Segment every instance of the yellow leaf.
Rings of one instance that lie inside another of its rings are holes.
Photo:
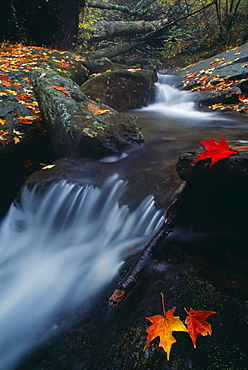
[[[42,170],[49,169],[53,168],[55,165],[56,164],[52,165],[46,165],[46,166],[42,168]]]
[[[5,89],[3,90],[13,95],[17,95],[18,93],[15,91],[9,89]]]
[[[0,120],[0,124],[3,125],[5,124],[5,120],[1,119]]]
[[[166,312],[164,310],[164,297],[162,293],[163,316],[157,315],[150,317],[145,317],[153,324],[147,328],[147,340],[144,351],[148,346],[156,337],[160,337],[159,347],[162,347],[167,354],[167,359],[169,362],[170,351],[173,343],[177,342],[176,341],[172,334],[173,331],[181,331],[188,332],[188,330],[178,316],[174,316],[174,312],[176,307]]]
[[[14,137],[13,140],[15,143],[16,144],[21,141],[20,140],[18,137]]]
[[[110,110],[105,109],[107,110],[101,110],[95,113],[92,114],[96,115],[100,115],[104,114]]]

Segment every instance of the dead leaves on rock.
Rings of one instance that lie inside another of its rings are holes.
[[[68,90],[66,90],[66,88],[62,86],[54,85],[51,86],[56,90],[61,92],[65,94],[66,97],[69,97],[70,94]]]
[[[1,70],[0,77],[0,101],[2,97],[4,97],[23,105],[30,110],[30,115],[19,117],[13,117],[17,122],[22,124],[29,125],[33,124],[38,129],[43,136],[47,131],[40,125],[41,115],[38,106],[38,104],[34,97],[30,79],[30,72],[39,68],[51,69],[51,65],[61,71],[61,68],[65,70],[73,63],[76,61],[82,61],[84,58],[75,54],[65,51],[60,51],[53,49],[49,49],[41,47],[25,46],[19,44],[15,44],[2,48],[0,54],[0,66]],[[0,130],[0,144],[5,145],[11,143],[11,142],[16,144],[20,142],[21,137],[17,135],[12,130],[6,131],[9,129],[6,120],[1,119],[0,126],[6,125],[5,131]],[[64,87],[54,87],[68,97],[69,93]],[[11,122],[11,127],[13,122]]]
[[[212,335],[212,329],[210,324],[206,320],[209,316],[216,313],[215,311],[196,311],[190,308],[189,312],[185,309],[188,315],[185,320],[185,324],[181,321],[179,316],[174,316],[175,307],[170,310],[165,312],[164,303],[164,295],[162,294],[162,299],[163,315],[157,315],[150,317],[146,317],[152,324],[146,330],[148,334],[146,343],[144,349],[145,350],[154,339],[158,337],[160,338],[159,345],[166,352],[168,362],[170,357],[170,352],[173,344],[176,343],[176,339],[173,337],[172,332],[177,331],[181,331],[186,332],[190,335],[194,348],[196,348],[196,341],[199,333],[204,336]]]
[[[96,104],[92,103],[88,103],[87,105],[87,109],[94,115],[100,115],[104,114],[110,110],[105,109],[107,110],[101,110],[99,106]]]

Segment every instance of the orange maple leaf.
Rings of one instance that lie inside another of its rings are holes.
[[[187,326],[190,337],[193,343],[194,348],[196,348],[196,341],[198,334],[202,334],[203,336],[212,335],[212,330],[211,325],[207,322],[206,321],[207,317],[217,312],[211,311],[195,311],[191,308],[189,312],[185,309],[188,315],[186,318],[185,323]]]
[[[70,92],[68,90],[67,91],[65,87],[60,86],[56,85],[52,85],[54,89],[55,89],[62,92],[68,97],[70,94]]]
[[[162,347],[167,354],[167,359],[169,362],[170,351],[173,343],[177,342],[176,341],[172,334],[173,331],[182,331],[189,332],[185,326],[178,316],[174,316],[175,307],[169,311],[165,312],[164,307],[164,297],[162,293],[163,316],[157,315],[150,317],[145,317],[153,324],[147,328],[147,341],[144,350],[145,350],[154,338],[160,337],[159,347]]]
[[[210,168],[218,161],[222,159],[230,156],[233,154],[237,154],[237,151],[231,150],[228,143],[227,143],[225,139],[221,138],[220,139],[220,143],[217,142],[216,139],[209,140],[205,140],[200,142],[206,149],[203,153],[199,153],[197,159],[192,163],[209,158],[211,158]]]

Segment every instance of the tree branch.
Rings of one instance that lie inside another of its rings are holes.
[[[149,242],[144,248],[131,269],[128,273],[119,283],[117,287],[109,299],[109,307],[116,307],[128,292],[132,289],[139,277],[142,271],[144,266],[162,241],[166,237],[173,231],[181,205],[184,199],[182,195],[184,194],[186,186],[186,182],[183,182],[175,192],[173,198],[173,200],[167,210],[164,216],[165,219],[163,224],[157,232],[152,238]]]

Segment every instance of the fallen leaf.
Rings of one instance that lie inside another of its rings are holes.
[[[17,95],[17,92],[9,89],[5,89],[2,91],[5,91],[13,95]]]
[[[16,97],[20,100],[25,100],[30,97],[28,96],[30,95],[25,94],[21,94]]]
[[[0,120],[0,125],[4,125],[5,124],[5,120],[1,119]]]
[[[211,158],[210,168],[218,161],[222,159],[230,156],[233,154],[237,154],[237,151],[234,151],[230,149],[229,145],[224,138],[220,138],[220,143],[218,143],[216,139],[210,140],[205,140],[201,142],[200,142],[206,149],[203,153],[199,153],[197,159],[192,163],[209,158]]]
[[[7,81],[4,81],[0,84],[2,84],[2,86],[6,87],[10,87],[11,85],[11,83]]]
[[[147,341],[144,350],[145,350],[154,338],[160,337],[159,347],[162,347],[167,354],[167,359],[169,362],[170,351],[173,343],[177,342],[176,341],[172,334],[173,331],[180,331],[189,332],[185,326],[178,316],[174,316],[175,307],[169,311],[165,312],[164,307],[164,297],[162,294],[163,315],[157,315],[150,317],[145,317],[153,324],[147,328]]]
[[[97,112],[93,114],[95,115],[100,115],[104,114],[110,110],[107,109],[105,110],[100,110]]]
[[[87,108],[91,113],[96,114],[101,111],[100,107],[96,104],[92,103],[88,103],[87,106]]]
[[[22,86],[21,85],[17,83],[13,83],[13,86],[17,88],[22,88]]]
[[[13,140],[16,145],[18,142],[20,142],[20,139],[18,137],[14,137]]]
[[[52,165],[46,165],[46,166],[42,168],[42,170],[49,169],[53,168],[55,165],[56,164]]]
[[[193,344],[194,348],[196,348],[196,341],[198,334],[202,334],[203,336],[212,335],[212,330],[211,325],[207,322],[206,321],[207,317],[217,312],[211,311],[195,311],[191,308],[189,312],[185,309],[188,315],[186,318],[185,323],[187,326],[189,334]]]
[[[54,89],[59,91],[63,93],[67,96],[71,95],[70,94],[69,91],[67,91],[65,87],[60,86],[56,85],[52,85]]]
[[[0,142],[3,146],[4,145],[8,144],[11,140],[9,136],[9,133],[7,132],[1,132],[0,135]]]

